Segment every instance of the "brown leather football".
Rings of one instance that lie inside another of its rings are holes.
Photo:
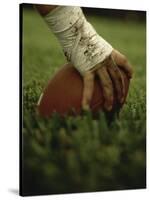
[[[58,113],[63,116],[66,115],[71,115],[73,114],[80,115],[82,110],[81,103],[83,88],[83,80],[81,76],[77,70],[70,64],[66,64],[59,70],[49,82],[45,89],[44,90],[40,98],[38,105],[38,111],[41,116],[51,116],[54,112]],[[92,100],[90,104],[91,111],[94,113],[96,112],[104,109],[104,99],[102,93],[102,89],[100,84],[100,80],[96,79],[95,80],[94,92],[93,95]],[[127,96],[128,92],[129,85],[130,81],[122,69],[121,71],[124,79],[126,96]],[[114,107],[118,104],[114,94]],[[118,105],[122,107],[124,103],[122,105]]]

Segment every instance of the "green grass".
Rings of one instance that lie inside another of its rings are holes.
[[[58,42],[41,18],[35,11],[24,10],[23,13],[23,160],[23,181],[24,179],[23,193],[27,195],[32,194],[80,192],[144,188],[145,188],[146,158],[146,79],[146,35],[146,30],[145,23],[135,21],[101,18],[93,16],[87,16],[88,20],[93,24],[97,31],[117,49],[126,55],[132,64],[134,69],[134,77],[131,84],[127,102],[122,111],[119,119],[116,118],[111,125],[108,125],[103,113],[98,114],[97,119],[93,119],[91,113],[86,113],[82,116],[61,118],[56,114],[50,119],[43,119],[36,114],[36,104],[43,89],[47,82],[60,67],[66,62]]]

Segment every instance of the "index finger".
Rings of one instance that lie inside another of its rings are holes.
[[[83,109],[87,110],[88,108],[89,110],[90,101],[91,101],[94,88],[94,76],[93,72],[87,72],[83,77],[83,90],[82,105]]]

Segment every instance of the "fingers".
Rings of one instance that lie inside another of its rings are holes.
[[[124,80],[120,71],[118,67],[116,66],[110,66],[108,67],[107,68],[108,72],[112,80],[114,87],[115,91],[116,89],[117,98],[120,103],[123,103],[124,102],[125,94],[125,85]]]
[[[91,72],[86,72],[83,78],[83,91],[82,104],[82,108],[86,110],[90,109],[89,108],[90,103],[91,101],[94,88],[94,74]]]
[[[101,84],[103,92],[104,100],[104,107],[108,112],[112,109],[114,98],[114,88],[117,94],[117,98],[120,103],[124,103],[125,93],[125,86],[124,79],[119,68],[122,68],[129,78],[133,78],[132,77],[133,72],[132,67],[127,60],[126,57],[116,50],[113,50],[110,59],[109,59],[105,62],[104,66],[92,72],[86,72],[86,73],[83,78],[84,84],[83,90],[82,105],[83,109],[89,109],[89,105],[91,101],[93,93],[94,87],[94,77],[95,73],[98,74]]]
[[[126,57],[122,54],[116,50],[113,50],[111,56],[112,54],[112,59],[114,59],[115,63],[121,68],[125,71],[129,78],[132,78],[133,74],[133,69],[131,65],[128,61]]]
[[[103,67],[99,69],[98,68],[97,73],[100,79],[103,92],[104,100],[104,108],[108,111],[110,111],[112,109],[113,103],[113,87],[111,79],[107,71],[106,67]]]

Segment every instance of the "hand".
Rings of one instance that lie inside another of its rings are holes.
[[[93,68],[95,68],[95,70],[86,72],[83,77],[84,85],[83,92],[82,105],[83,109],[88,109],[92,98],[94,87],[94,79],[95,75],[98,75],[102,88],[104,99],[104,108],[108,111],[112,110],[114,95],[113,89],[114,91],[114,88],[117,94],[117,99],[119,103],[123,103],[125,98],[125,89],[124,80],[120,71],[120,68],[122,68],[130,80],[131,77],[132,79],[132,75],[133,73],[132,68],[128,61],[126,57],[116,50],[113,50],[110,57],[105,60],[103,64],[104,65],[99,64]]]

